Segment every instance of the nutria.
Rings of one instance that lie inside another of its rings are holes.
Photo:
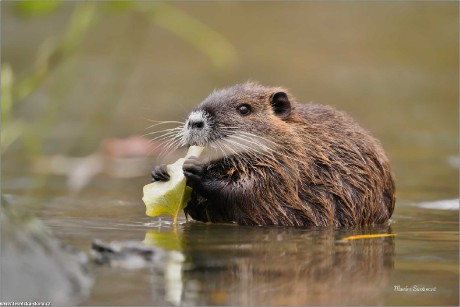
[[[325,226],[348,226],[386,223],[393,213],[395,200],[395,188],[388,160],[380,143],[346,114],[331,107],[312,104],[299,104],[285,89],[277,87],[266,87],[253,82],[248,82],[212,92],[189,116],[181,133],[182,143],[187,146],[196,145],[204,146],[215,152],[222,152],[221,156],[204,162],[194,157],[187,159],[183,166],[188,185],[193,188],[192,196],[184,212],[196,220],[206,222],[232,222],[244,225]],[[160,165],[152,173],[153,180],[169,180],[165,165]]]

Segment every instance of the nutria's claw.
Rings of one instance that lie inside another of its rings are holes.
[[[152,172],[152,181],[150,182],[161,181],[168,181],[170,178],[169,173],[168,175],[167,169],[165,164],[157,166],[156,166]]]
[[[202,175],[204,167],[199,159],[193,156],[188,158],[187,159],[183,165],[184,176],[187,178],[187,184],[192,187],[200,182],[202,178]]]

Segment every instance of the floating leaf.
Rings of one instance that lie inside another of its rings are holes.
[[[204,148],[196,146],[191,146],[188,151],[186,157],[178,160],[174,163],[166,166],[170,177],[169,181],[158,181],[144,186],[143,191],[144,195],[142,199],[146,206],[146,214],[153,217],[163,214],[168,214],[173,216],[175,225],[177,222],[177,218],[181,210],[185,208],[190,198],[192,189],[186,185],[186,179],[183,173],[182,167],[185,161],[185,159],[191,156],[199,156]]]
[[[361,235],[349,236],[342,239],[343,240],[347,241],[348,240],[367,239],[370,238],[378,238],[383,237],[396,236],[396,234],[364,234],[366,235]]]

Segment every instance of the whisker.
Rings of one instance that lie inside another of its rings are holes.
[[[215,151],[214,156],[210,156],[209,159],[211,161],[220,159],[219,158],[219,150],[221,150],[222,149],[218,146],[217,142],[213,142],[208,145]],[[225,156],[223,152],[221,158],[224,159],[225,159]]]
[[[145,128],[145,130],[161,125],[166,124],[181,124],[182,126],[185,125],[185,122],[171,121],[161,121],[163,122],[158,122]]]
[[[306,163],[304,162],[299,160],[289,155],[290,152],[288,151],[286,147],[282,146],[279,147],[282,147],[277,149],[283,149],[279,151],[272,148],[254,140],[253,138],[250,138],[250,141],[254,141],[256,145],[257,144],[261,146],[265,149],[278,155],[280,155],[287,158],[302,164]],[[250,134],[246,136],[253,135],[254,137],[258,137],[268,141],[269,141],[271,140],[256,135]],[[244,137],[240,135],[241,136],[232,135],[232,137],[239,138],[244,138]],[[275,142],[271,141],[274,144],[280,146]],[[242,132],[243,136],[246,132]]]
[[[141,135],[144,136],[153,135],[158,133],[176,131],[181,131],[182,129],[182,127],[179,127],[175,128],[167,129],[151,132]]]
[[[246,157],[245,157],[239,152],[233,149],[231,145],[238,145],[233,143],[236,143],[231,141],[227,139],[226,139],[224,144],[223,145],[227,148],[236,156],[242,159],[243,161],[248,162]]]
[[[165,145],[165,148],[159,153],[158,157],[160,160],[173,151],[179,148],[179,140],[170,139]]]
[[[173,132],[169,132],[164,134],[151,139],[150,138],[150,142],[159,141],[167,139],[172,137],[176,138],[177,137],[181,137],[181,135],[177,133]]]
[[[232,149],[229,145],[228,143],[227,145],[225,141],[224,143],[223,141],[222,146],[226,148],[231,152],[232,152],[237,156],[239,155],[234,151]],[[228,159],[227,162],[228,163],[232,164],[235,169],[239,169],[238,168],[236,164],[235,159]]]
[[[233,141],[227,137],[222,139],[221,138],[221,142],[226,145],[225,147],[229,149],[232,154],[240,158],[244,161],[248,163],[251,163],[245,155],[248,151],[248,147],[234,140]]]
[[[250,155],[256,159],[257,160],[261,161],[260,156],[260,155],[264,157],[269,159],[271,161],[278,163],[278,162],[275,157],[271,154],[269,154],[259,151],[257,151],[257,149],[241,143],[236,140],[231,140],[229,139],[228,141],[242,149],[243,149],[243,152]],[[269,161],[264,161],[267,162]]]
[[[278,143],[274,141],[267,138],[263,137],[262,136],[251,133],[244,131],[239,131],[240,134],[252,137],[263,140],[274,145],[278,148],[280,148],[280,147],[285,149],[286,148],[285,146]]]
[[[179,135],[161,135],[163,136],[159,136],[151,140],[148,141],[153,144],[154,140],[155,141],[159,143],[151,149],[147,155],[148,155],[152,154],[155,150],[161,146],[167,146],[168,142],[172,141],[177,140],[182,136]],[[163,150],[160,152],[161,153]]]
[[[173,151],[181,146],[185,124],[187,122],[175,121],[159,121],[150,119],[146,119],[153,124],[144,129],[147,130],[162,125],[175,124],[179,126],[174,127],[146,133],[143,135],[144,137],[151,136],[148,142],[154,145],[151,149],[146,155],[150,155],[155,152],[160,148],[161,149],[157,156],[160,159],[162,159]]]
[[[279,149],[280,148],[282,148],[286,150],[286,147],[274,141],[259,135],[254,134],[246,131],[241,131],[237,129],[242,129],[239,127],[231,126],[227,126],[225,127],[220,127],[218,128],[223,130],[221,131],[230,132],[235,132],[233,131],[238,130],[237,132],[239,136],[243,136],[244,135],[250,137],[251,141],[255,140],[253,139],[255,138],[260,141],[262,140],[268,144],[268,143],[272,144]],[[270,146],[266,145],[264,145],[268,147]]]
[[[265,151],[273,151],[272,149],[258,141],[253,139],[254,138],[246,138],[241,136],[231,135],[227,137],[242,141],[243,141],[247,144],[244,144],[246,147],[254,151],[254,150],[258,149],[256,147]]]

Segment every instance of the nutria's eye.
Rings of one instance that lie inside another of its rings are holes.
[[[238,112],[242,115],[247,115],[251,113],[251,107],[249,105],[245,104],[241,105],[237,108]]]

